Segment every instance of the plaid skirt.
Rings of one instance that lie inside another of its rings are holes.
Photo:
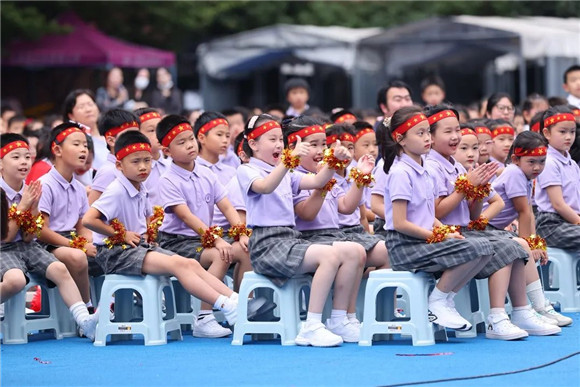
[[[277,286],[282,286],[287,280],[295,275],[304,258],[307,249],[310,247],[311,243],[301,238],[301,233],[291,227],[277,226],[270,227],[254,227],[249,242],[250,258],[254,271],[267,277]]]
[[[348,237],[341,230],[337,229],[321,229],[317,230],[312,230],[300,231],[302,239],[306,240],[311,243],[316,244],[331,245],[335,242],[340,242],[347,241]]]
[[[569,223],[557,213],[545,212],[538,212],[538,215],[536,219],[536,228],[537,234],[544,238],[548,246],[561,249],[580,252],[580,226]]]
[[[46,280],[46,272],[49,265],[58,261],[53,255],[44,249],[35,241],[30,242],[18,241],[16,242],[0,243],[0,278],[9,270],[14,269],[20,269],[25,275],[27,284],[30,280],[27,273],[35,274]],[[50,288],[55,286],[52,282],[47,280],[46,283]]]
[[[386,235],[387,231],[384,228],[385,223],[386,223],[384,219],[377,217],[375,217],[375,219],[373,223],[373,227],[374,235],[376,235],[384,239]]]
[[[364,229],[360,224],[355,226],[347,226],[340,229],[347,237],[346,241],[349,241],[357,243],[363,246],[366,252],[368,252],[374,248],[376,244],[382,241],[380,237],[370,234],[364,230]]]
[[[173,252],[147,243],[142,239],[138,246],[134,248],[130,247],[123,249],[122,246],[116,245],[110,249],[106,246],[102,245],[97,245],[97,250],[96,261],[101,268],[104,274],[142,275],[143,275],[142,268],[144,259],[147,253],[153,251],[168,255],[175,255]]]
[[[513,240],[514,235],[508,231],[493,229],[489,227],[485,230],[481,231],[468,231],[465,227],[461,227],[461,232],[466,238],[471,239],[475,238],[487,240],[493,247],[493,255],[489,263],[474,277],[478,279],[487,278],[500,269],[510,264],[517,259],[523,259],[525,264],[530,255],[524,249],[517,241]]]
[[[393,230],[387,230],[386,235],[386,243],[389,254],[390,263],[393,270],[404,271],[422,271],[439,275],[447,269],[460,265],[486,255],[491,255],[493,251],[491,244],[484,239],[480,238],[462,239],[447,239],[439,243],[427,244],[425,240],[412,237]]]

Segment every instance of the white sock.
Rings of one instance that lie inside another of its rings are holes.
[[[331,314],[330,322],[334,324],[336,324],[342,322],[346,316],[346,310],[340,310],[332,309]]]
[[[350,322],[357,322],[358,320],[356,316],[356,313],[347,313],[347,317]]]
[[[532,305],[535,310],[544,310],[546,301],[542,287],[541,281],[539,279],[526,286],[527,295]]]
[[[81,301],[79,301],[71,306],[69,309],[74,319],[78,325],[83,325],[85,321],[89,318],[89,313],[86,305]]]
[[[198,314],[197,321],[201,320],[210,315],[212,315],[213,312],[210,310],[200,310]]]
[[[219,295],[217,300],[216,301],[213,306],[214,306],[215,309],[222,310],[226,303],[226,301],[228,301],[232,302],[233,301],[227,298],[227,297],[223,295]]]
[[[235,302],[238,302],[239,298],[239,294],[235,292],[234,292],[229,296],[229,300],[230,299]]]
[[[490,314],[496,314],[505,313],[505,308],[491,308],[490,310]]]
[[[531,309],[532,308],[528,305],[523,306],[513,307],[512,312],[512,316],[515,316],[522,313],[527,310]]]
[[[319,313],[307,312],[307,317],[306,321],[309,322],[322,322],[322,313]]]
[[[450,293],[445,293],[441,291],[436,287],[434,287],[434,288],[431,294],[430,294],[428,302],[431,304],[437,302],[445,301]]]
[[[453,300],[457,293],[456,293],[452,291],[448,293],[447,299],[449,300]]]

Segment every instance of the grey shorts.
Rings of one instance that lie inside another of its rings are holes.
[[[44,279],[46,278],[46,271],[51,264],[58,261],[53,255],[44,249],[35,241],[30,242],[19,241],[15,242],[5,243],[0,244],[0,278],[9,270],[14,269],[20,269],[25,275],[27,282],[29,281],[28,273],[34,274]],[[51,281],[46,281],[49,286],[54,286]]]

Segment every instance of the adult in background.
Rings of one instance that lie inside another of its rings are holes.
[[[129,98],[128,90],[123,85],[123,74],[121,68],[115,67],[108,71],[105,87],[98,88],[96,94],[96,102],[101,112],[104,112],[113,108],[122,108]]]
[[[154,108],[161,109],[166,114],[179,114],[182,109],[182,93],[174,84],[170,72],[165,68],[162,67],[158,69],[156,74],[157,86],[152,92],[150,106]]]
[[[132,90],[131,98],[126,102],[124,107],[128,110],[132,110],[133,111],[140,108],[148,107],[150,102],[150,93],[148,89],[150,82],[150,71],[146,68],[142,68],[138,70],[134,80],[134,87]]]

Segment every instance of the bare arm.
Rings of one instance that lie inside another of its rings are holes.
[[[526,197],[522,196],[523,197],[516,197],[511,199],[515,209],[518,213],[518,235],[523,238],[529,237],[530,235],[535,233],[535,225],[533,213],[531,205]]]
[[[223,199],[216,203],[217,206],[224,215],[228,221],[232,226],[242,223],[238,213],[231,203],[225,196]]]
[[[401,200],[399,199],[392,202],[393,210],[393,225],[396,231],[415,238],[426,240],[432,235],[431,231],[416,225],[407,219],[407,206],[408,202],[405,200]]]
[[[569,205],[565,203],[562,191],[562,187],[556,185],[552,186],[546,187],[547,194],[553,207],[557,212],[561,216],[568,222],[572,224],[580,224],[580,215],[575,212]]]
[[[322,195],[322,192],[319,190],[314,190],[310,196],[307,199],[300,202],[294,206],[295,214],[305,221],[313,221],[318,214],[323,204],[325,199]]]
[[[385,215],[385,211],[384,196],[383,196],[376,194],[371,194],[371,209],[373,213],[382,219],[383,219]]]
[[[505,206],[505,204],[500,196],[496,194],[488,201],[489,205],[481,214],[482,215],[488,219],[492,219],[496,217],[501,211]],[[478,218],[472,216],[471,219],[476,219]]]

